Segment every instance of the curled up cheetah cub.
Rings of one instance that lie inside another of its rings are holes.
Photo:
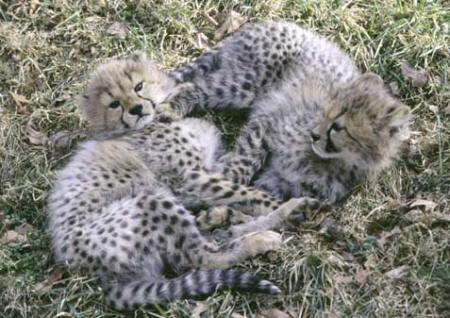
[[[228,181],[220,174],[213,172],[215,160],[221,149],[219,134],[214,126],[201,119],[187,119],[168,124],[158,123],[147,123],[154,114],[154,106],[166,100],[179,89],[173,82],[159,78],[160,74],[142,53],[125,60],[114,61],[102,67],[93,75],[85,96],[81,98],[81,106],[98,138],[84,142],[58,175],[48,201],[49,232],[51,236],[56,260],[78,268],[86,268],[101,279],[108,303],[119,309],[130,308],[140,305],[168,301],[179,298],[210,294],[220,287],[232,287],[251,291],[275,294],[280,290],[271,283],[252,274],[226,268],[247,258],[278,248],[281,243],[281,235],[268,230],[279,226],[295,211],[308,203],[308,199],[295,199],[283,204],[261,191]],[[247,233],[219,245],[202,235],[195,224],[195,217],[186,209],[196,205],[227,205],[232,203],[250,204],[254,214],[265,218],[260,222],[253,222]],[[178,278],[168,279],[162,274],[169,268],[181,274]],[[114,132],[106,137],[103,132]],[[260,224],[255,232],[254,224]]]

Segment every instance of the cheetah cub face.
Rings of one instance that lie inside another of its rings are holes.
[[[165,73],[159,70],[154,63],[143,52],[137,52],[125,59],[112,61],[99,67],[92,75],[86,91],[78,100],[78,105],[82,114],[89,121],[90,127],[94,131],[110,131],[134,129],[140,129],[154,120],[158,106],[169,101],[187,85],[178,84]]]
[[[329,158],[339,158],[345,161],[350,165],[360,166],[363,162],[367,163],[388,158],[394,155],[401,143],[409,137],[409,130],[410,112],[408,107],[395,100],[388,92],[379,76],[371,73],[363,75],[347,86],[339,88],[330,101],[326,101],[325,114],[325,119],[311,131],[312,148],[316,155],[324,159]]]

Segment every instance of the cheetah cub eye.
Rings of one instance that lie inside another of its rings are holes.
[[[154,63],[143,52],[136,52],[127,58],[118,60],[114,60],[99,67],[94,71],[85,93],[78,100],[78,105],[82,114],[89,123],[92,130],[96,132],[105,131],[117,131],[131,129],[140,129],[154,120],[158,105],[165,103],[178,94],[184,85],[178,84],[165,73],[159,70]]]

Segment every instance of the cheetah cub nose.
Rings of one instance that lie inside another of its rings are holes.
[[[129,113],[132,115],[137,115],[141,116],[142,115],[142,111],[143,107],[141,104],[138,104],[134,105],[131,109],[130,107]]]
[[[311,137],[314,142],[318,141],[319,139],[320,141],[320,135],[312,131],[311,132]]]

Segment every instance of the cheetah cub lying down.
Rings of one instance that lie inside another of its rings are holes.
[[[148,124],[155,115],[155,106],[168,100],[182,88],[163,76],[144,55],[138,54],[126,60],[114,61],[102,67],[93,75],[87,92],[81,100],[81,106],[98,138],[82,143],[67,165],[59,172],[48,201],[49,230],[52,240],[56,260],[74,267],[85,268],[101,278],[104,285],[107,301],[118,309],[208,294],[223,286],[273,294],[280,290],[271,283],[249,273],[225,269],[243,260],[280,247],[281,236],[269,230],[280,226],[294,211],[314,202],[307,199],[297,199],[283,203],[258,190],[234,183],[213,172],[215,161],[221,149],[219,134],[214,126],[201,119],[187,119],[168,124],[159,123]],[[196,227],[194,217],[186,208],[201,204],[214,205],[226,205],[235,203],[250,204],[254,215],[260,215],[245,234],[219,245],[202,235]],[[173,279],[167,279],[162,275],[168,267],[183,275]],[[258,232],[252,232],[258,223]]]
[[[409,136],[410,109],[391,96],[379,76],[372,74],[361,74],[350,57],[333,43],[318,35],[292,23],[266,21],[247,25],[189,64],[169,74],[178,81],[191,83],[190,88],[179,93],[172,101],[174,108],[185,114],[195,107],[206,108],[219,108],[223,107],[250,108],[250,118],[237,141],[234,150],[221,158],[224,174],[231,180],[245,184],[252,182],[255,187],[265,190],[279,198],[310,196],[320,200],[335,203],[345,198],[356,185],[373,176],[389,165],[398,152],[401,145]]]

